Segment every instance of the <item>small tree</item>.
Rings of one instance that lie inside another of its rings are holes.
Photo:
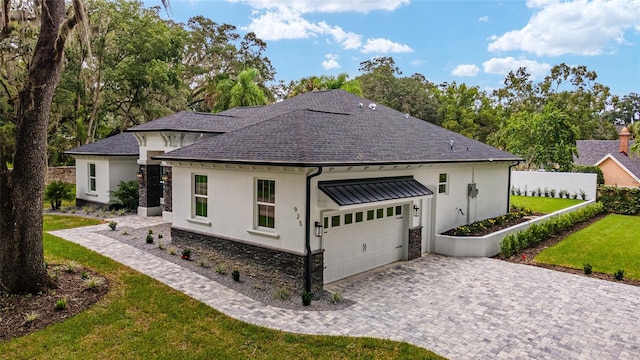
[[[74,199],[73,186],[72,184],[66,183],[61,181],[55,180],[50,183],[46,186],[44,196],[45,200],[50,202],[52,210],[56,210],[60,209],[61,204],[63,200],[71,201]]]
[[[137,210],[139,203],[139,186],[137,181],[133,180],[134,181],[120,181],[117,190],[111,192],[118,199],[117,203],[129,210]]]

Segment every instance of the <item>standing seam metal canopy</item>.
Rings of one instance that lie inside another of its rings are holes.
[[[322,181],[318,183],[319,189],[340,206],[355,205],[376,202],[432,195],[432,191],[411,176],[398,177],[329,181]]]

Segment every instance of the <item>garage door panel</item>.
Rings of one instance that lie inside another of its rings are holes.
[[[394,262],[402,259],[403,251],[403,221],[402,216],[395,213],[399,207],[394,206],[390,212],[389,207],[381,208],[370,208],[349,213],[349,219],[357,219],[356,213],[363,212],[364,216],[362,222],[351,222],[344,225],[344,213],[331,213],[324,215],[330,219],[336,216],[341,216],[340,225],[324,230],[323,241],[325,249],[325,263],[324,282],[327,283]],[[373,210],[373,220],[367,220],[367,214]],[[385,215],[379,217],[380,213]]]

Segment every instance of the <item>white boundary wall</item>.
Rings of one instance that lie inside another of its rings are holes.
[[[438,254],[455,257],[491,257],[497,255],[500,251],[500,243],[507,235],[516,233],[525,230],[535,223],[540,223],[562,214],[572,212],[595,203],[595,200],[590,200],[578,204],[531,220],[487,235],[478,237],[472,236],[450,236],[438,234],[435,235],[436,246],[434,251]]]
[[[512,189],[519,189],[524,192],[525,188],[528,192],[527,196],[531,196],[531,192],[539,188],[543,190],[546,188],[550,190],[555,188],[555,196],[559,197],[559,190],[566,190],[571,194],[578,193],[578,199],[581,199],[580,194],[583,190],[586,194],[586,200],[592,200],[596,199],[597,183],[597,175],[590,173],[573,173],[551,172],[525,171],[511,171],[511,183]]]

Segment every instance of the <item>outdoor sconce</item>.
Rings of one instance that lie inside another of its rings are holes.
[[[413,207],[414,212],[414,216],[417,217],[419,216],[419,208],[418,206],[414,204]]]
[[[322,236],[323,228],[321,223],[317,221],[315,223],[315,235],[316,237],[320,237]]]
[[[166,174],[162,176],[162,181],[167,182],[169,179],[168,174],[167,176]]]
[[[136,177],[141,180],[143,179],[144,175],[144,173],[142,169],[141,169],[136,173]]]

